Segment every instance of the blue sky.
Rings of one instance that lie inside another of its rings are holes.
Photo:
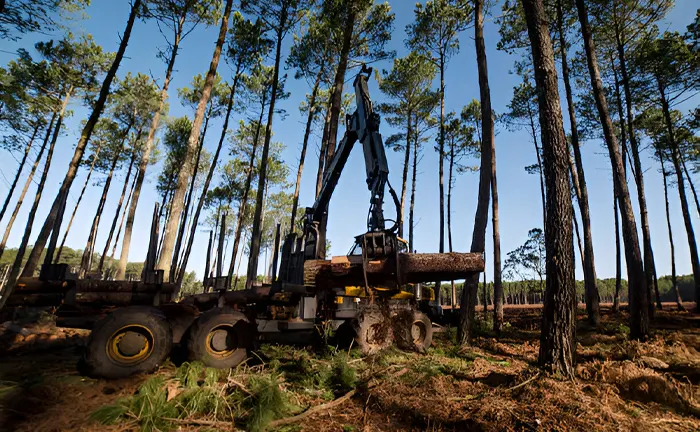
[[[523,243],[529,229],[542,226],[538,177],[525,173],[524,166],[536,163],[534,148],[528,135],[522,132],[511,132],[497,125],[496,149],[500,202],[501,247],[503,255]],[[583,157],[589,190],[597,274],[602,278],[615,276],[615,257],[613,205],[610,163],[601,141],[591,141],[584,144]],[[354,236],[365,231],[365,219],[370,196],[365,186],[362,153],[358,147],[352,154],[331,203],[328,230],[333,255],[346,254],[353,242]],[[439,231],[437,155],[429,144],[419,166],[416,206],[415,248],[420,252],[437,252]],[[183,41],[170,92],[170,116],[191,115],[191,111],[178,102],[176,89],[189,85],[192,77],[207,71],[218,29],[199,27]],[[479,94],[472,29],[460,36],[461,51],[450,60],[446,75],[446,110],[458,112]],[[645,181],[653,246],[659,275],[670,274],[670,256],[664,208],[662,179],[656,164],[645,150],[642,163],[645,170]],[[93,0],[87,12],[90,18],[69,24],[74,33],[89,32],[105,50],[116,51],[128,14],[128,1]],[[137,22],[118,75],[140,72],[149,74],[162,82],[165,66],[156,56],[158,48],[164,46],[164,41],[154,22]],[[284,157],[295,174],[304,128],[304,119],[297,109],[309,89],[306,82],[292,80],[293,71],[289,71],[288,89],[292,97],[279,103],[288,113],[286,119],[275,118],[273,128],[275,140],[285,143]],[[493,107],[498,112],[504,112],[519,78],[508,73],[517,57],[495,50],[499,38],[497,25],[487,18],[485,33]],[[469,251],[477,198],[478,174],[467,173],[458,177],[453,193],[452,216],[454,251]],[[73,117],[67,121],[66,133],[60,138],[38,215],[31,242],[43,221],[62,180],[80,131],[80,122],[88,112],[76,102]],[[155,189],[159,166],[149,170],[140,201],[130,255],[130,262],[145,259],[152,206],[158,199]],[[691,274],[689,254],[677,190],[671,189],[671,217],[676,245],[676,261],[678,274]],[[92,186],[88,190],[66,245],[76,248],[84,247],[101,188]],[[394,33],[390,46],[400,56],[408,54],[404,44],[405,26],[413,20],[413,1],[389,0],[396,17]],[[313,203],[319,139],[317,135],[312,140],[303,175],[300,205],[307,206]],[[695,15],[696,0],[677,0],[676,6],[661,25],[663,29],[683,31]],[[3,41],[0,51],[0,62],[7,63],[15,57],[12,53],[19,47],[30,49],[36,41],[62,37],[59,33],[52,35],[27,35],[16,43]],[[6,193],[20,155],[5,153],[0,160],[0,195]],[[198,234],[188,268],[202,275],[207,236],[202,228]],[[387,149],[393,186],[400,188],[403,156]],[[19,244],[30,204],[26,201],[8,243],[9,248]],[[71,211],[84,179],[84,171],[75,179],[68,205],[67,214]],[[111,191],[104,214],[109,215],[114,211],[120,190],[120,181]],[[101,224],[97,250],[101,250],[107,235],[110,216]],[[383,97],[373,82],[370,89],[374,102],[382,101]],[[205,146],[214,149],[219,132],[209,134]],[[699,97],[695,97],[680,107],[687,109],[697,106]],[[381,131],[385,138],[394,131],[384,122]],[[491,253],[491,229],[489,225],[487,254]],[[386,61],[373,66],[389,69],[392,63]],[[630,188],[636,210],[636,191],[631,181]],[[225,77],[230,73],[223,63],[219,71]],[[698,214],[692,210],[693,221],[698,230]],[[577,264],[577,278],[582,278],[580,260]],[[489,258],[487,262],[487,278],[492,276]],[[221,126],[218,120],[210,125],[212,131]],[[478,160],[465,161],[476,166]],[[232,120],[237,124],[240,114]]]

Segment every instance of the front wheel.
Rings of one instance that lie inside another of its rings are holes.
[[[137,306],[117,309],[101,320],[97,322],[90,335],[85,354],[81,362],[83,367],[88,375],[112,379],[122,378],[141,373],[149,373],[156,369],[169,355],[172,347],[172,334],[166,318],[159,310],[151,307],[142,307]]]
[[[390,347],[393,343],[393,334],[391,322],[385,314],[378,310],[366,310],[352,323],[355,331],[355,341],[364,355],[372,355]]]
[[[206,366],[221,369],[232,368],[237,366],[247,358],[252,337],[250,325],[242,313],[225,307],[213,309],[199,316],[190,329],[187,344],[190,360],[199,360]]]

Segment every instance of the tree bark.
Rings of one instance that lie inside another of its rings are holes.
[[[316,182],[316,192],[315,197],[318,197],[322,186],[324,169],[325,165],[327,145],[328,143],[328,136],[330,123],[332,96],[333,89],[331,89],[329,99],[327,105],[325,116],[323,133],[322,134],[321,147],[319,153],[319,158]]]
[[[409,252],[414,252],[414,208],[415,204],[416,182],[417,178],[418,154],[418,147],[419,143],[418,134],[416,133],[413,140],[413,154],[411,194],[410,200],[409,211]]]
[[[275,61],[270,103],[268,111],[268,115],[265,134],[265,138],[262,151],[261,162],[258,179],[258,188],[256,198],[256,204],[253,221],[251,239],[249,259],[247,272],[246,289],[250,289],[252,282],[257,278],[257,272],[261,243],[263,216],[264,194],[267,187],[266,183],[267,179],[267,165],[269,154],[270,142],[279,82],[279,73],[281,57],[281,47],[283,39],[283,29],[286,24],[286,8],[281,18],[277,31]]]
[[[591,324],[597,326],[600,321],[600,298],[597,286],[591,224],[589,203],[587,186],[580,147],[572,88],[570,81],[567,53],[567,44],[565,34],[562,0],[557,0],[557,20],[559,39],[559,46],[562,65],[562,73],[565,89],[571,132],[572,144],[576,169],[571,171],[576,173],[577,181],[577,198],[583,226],[584,248],[582,256],[584,275],[584,285],[588,318]]]
[[[546,223],[546,207],[545,188],[544,171],[541,158],[541,151],[538,142],[534,119],[534,115],[528,103],[528,112],[530,123],[531,130],[531,134],[533,138],[533,142],[535,147],[539,171],[540,189],[541,195],[542,217],[543,227]]]
[[[576,296],[572,224],[573,210],[569,179],[569,156],[567,140],[564,131],[561,107],[558,90],[558,79],[554,62],[554,54],[548,28],[547,18],[542,0],[523,0],[529,37],[532,45],[532,53],[538,97],[540,129],[545,162],[546,208],[547,219],[545,227],[546,271],[547,275],[539,355],[539,364],[546,369],[570,378],[574,376]]]
[[[311,94],[309,102],[307,119],[303,141],[300,155],[294,194],[293,199],[290,226],[290,232],[294,231],[296,226],[297,214],[301,181],[306,155],[310,134],[312,129],[313,121],[317,114],[316,109],[316,101],[320,86],[323,69],[321,69],[317,75]]]
[[[613,302],[613,312],[619,312],[620,304],[620,294],[622,286],[621,252],[620,237],[619,214],[617,196],[619,195],[614,186],[613,201],[615,225],[615,235],[616,257],[615,291]]]
[[[483,14],[484,0],[475,0],[475,43],[479,81],[481,109],[481,121],[482,133],[480,173],[477,209],[476,211],[470,251],[474,253],[483,253],[485,249],[486,235],[491,189],[491,180],[492,158],[495,139],[493,112],[491,102],[486,52],[483,31],[484,19]],[[475,311],[478,293],[478,273],[465,279],[462,295],[457,341],[462,345],[470,343],[474,334],[473,330]]]
[[[134,185],[134,190],[127,217],[119,263],[115,277],[117,279],[123,279],[126,274],[126,268],[130,246],[134,220],[140,196],[140,192],[145,178],[146,171],[150,162],[150,157],[154,146],[155,138],[159,126],[161,115],[164,110],[168,96],[168,89],[171,82],[176,58],[178,54],[179,46],[181,41],[184,23],[184,17],[180,17],[179,21],[177,25],[172,46],[172,51],[166,69],[165,77],[161,91],[161,98],[158,110],[154,112],[146,142],[142,152],[136,179]]]
[[[448,246],[449,252],[453,252],[452,245],[452,240],[451,217],[451,196],[453,180],[454,156],[454,143],[452,143],[450,150],[450,156],[448,168],[448,182],[447,205],[447,222],[448,242]]]
[[[406,128],[407,126],[404,162],[402,176],[402,187],[400,201],[400,209],[398,225],[399,230],[398,233],[399,237],[404,238],[405,207],[407,188],[407,184],[411,151],[412,141],[411,141],[413,132],[412,127],[412,113],[410,109],[407,116]]]
[[[183,211],[183,201],[190,177],[194,171],[192,165],[193,156],[199,146],[201,130],[206,108],[209,101],[228,27],[228,22],[232,7],[233,0],[227,0],[221,22],[220,30],[208,72],[205,79],[205,84],[197,108],[187,146],[186,155],[178,176],[177,186],[174,193],[170,219],[166,225],[163,236],[164,241],[157,268],[163,270],[172,283],[173,275],[170,270],[172,262],[175,242],[178,231],[178,227]]]
[[[179,273],[179,265],[181,264],[179,258],[183,242],[186,241],[185,237],[188,227],[188,217],[195,193],[195,185],[201,161],[201,155],[207,130],[213,107],[212,101],[209,101],[209,108],[205,117],[203,128],[196,151],[196,155],[191,179],[189,182],[189,189],[186,195],[184,208],[179,221],[178,220],[179,227],[172,256],[172,260],[170,271],[169,280],[174,282],[177,278]],[[202,199],[206,197],[206,190],[201,197]]]
[[[40,128],[41,123],[37,122],[30,139],[27,144],[23,155],[18,167],[16,174],[10,187],[7,193],[6,198],[0,211],[0,221],[1,221],[8,207],[13,194],[16,187],[29,154],[35,138]]]
[[[659,92],[661,101],[663,114],[671,148],[671,159],[676,173],[677,183],[682,213],[687,234],[694,280],[696,311],[700,309],[700,263],[697,246],[688,203],[685,190],[684,178],[680,160],[681,156],[675,136],[675,132],[671,118],[669,105],[665,93],[665,89],[660,78],[656,77]]]
[[[239,247],[247,210],[248,199],[250,194],[251,186],[255,168],[255,161],[258,144],[262,127],[262,120],[266,103],[265,97],[263,97],[260,114],[256,127],[253,144],[251,151],[243,194],[239,206],[236,228],[234,235],[234,242],[231,260],[229,267],[229,274],[233,274],[234,266]]]
[[[27,192],[31,184],[43,154],[48,144],[57,114],[54,112],[47,128],[45,137],[39,152],[26,180],[24,186],[6,227],[0,246],[0,258],[3,255],[6,245],[8,239],[17,216],[20,210]]]
[[[499,337],[503,322],[503,291],[502,278],[501,255],[500,239],[499,216],[499,203],[497,183],[496,156],[495,146],[495,142],[492,148],[491,175],[492,219],[494,275],[493,290],[494,318],[494,330]],[[487,297],[485,292],[484,296],[485,304],[484,309],[486,312],[487,304]]]
[[[654,309],[651,300],[652,288],[656,294],[657,302],[657,308],[661,309],[660,299],[658,293],[658,287],[654,275],[656,271],[648,219],[648,215],[644,185],[643,173],[639,151],[639,144],[634,129],[634,118],[632,110],[632,96],[629,82],[630,78],[626,65],[626,55],[624,46],[619,32],[619,28],[616,24],[615,28],[617,41],[617,48],[620,65],[620,72],[622,79],[622,85],[625,95],[625,99],[628,133],[632,156],[633,168],[633,175],[635,180],[640,210],[644,253],[644,266],[649,300],[650,316],[653,319]]]
[[[343,32],[343,42],[341,48],[338,67],[336,71],[331,97],[330,116],[328,128],[327,142],[325,151],[326,155],[325,161],[324,174],[327,174],[327,169],[334,156],[337,139],[337,135],[342,101],[343,88],[348,64],[349,56],[356,18],[356,13],[355,6],[348,2],[345,3],[349,8]],[[326,234],[329,210],[330,209],[326,208],[319,225],[319,235],[317,241],[318,249],[322,256],[317,258],[325,258],[326,246]]]
[[[126,50],[135,20],[141,5],[141,0],[134,0],[131,9],[127,24],[114,60],[102,84],[98,98],[95,102],[93,110],[82,131],[73,156],[58,194],[55,199],[49,214],[46,219],[38,238],[31,252],[24,270],[26,275],[33,275],[47,240],[55,224],[56,219],[62,220],[63,213],[59,214],[59,210],[68,194],[73,181],[76,175],[85,150],[94,128],[103,110],[108,96],[111,84]],[[11,281],[14,284],[16,278]]]
[[[125,178],[122,190],[111,226],[108,232],[108,237],[105,243],[105,245],[98,264],[97,271],[98,273],[102,273],[105,260],[118,222],[119,216],[124,200],[128,186],[130,182],[131,174],[135,160],[135,152],[132,152],[132,154]],[[138,137],[140,137],[140,131],[138,132],[136,142],[138,142]]]
[[[22,266],[22,262],[30,237],[37,209],[39,205],[45,185],[52,159],[53,153],[55,148],[56,140],[52,138],[48,151],[43,170],[33,203],[27,218],[24,234],[20,243],[15,260],[12,265],[5,288],[0,294],[0,309],[4,306],[8,299],[13,293]],[[58,115],[58,120],[55,127],[53,136],[56,137],[61,124],[60,119],[65,110],[66,102],[63,107],[62,111]]]
[[[694,198],[698,215],[700,218],[700,201],[698,200],[698,196],[696,190],[689,172],[686,165],[685,159],[681,154],[681,162],[686,179],[687,180]]]
[[[65,232],[58,250],[54,259],[54,263],[59,263],[66,240],[72,226],[73,222],[78,210],[87,187],[89,183],[95,165],[98,159],[101,148],[102,142],[101,140],[98,148],[95,150],[94,157],[79,196],[77,200]]]
[[[584,0],[576,0],[576,4],[583,37],[592,89],[603,130],[611,161],[614,181],[618,192],[618,199],[622,216],[622,229],[625,246],[629,283],[630,312],[630,336],[634,339],[646,339],[649,331],[649,322],[648,293],[641,252],[639,246],[635,217],[633,212],[628,188],[624,176],[622,159],[618,151],[617,140],[614,133],[596,57],[594,44],[588,20],[588,15]]]
[[[181,285],[185,275],[187,265],[194,241],[199,219],[209,187],[215,171],[223,144],[225,140],[231,113],[240,75],[240,67],[238,67],[230,90],[224,122],[218,144],[213,159],[202,188],[202,192],[196,208],[190,228],[191,228],[190,234],[185,249],[185,253],[182,260],[177,278],[177,284],[178,288],[174,294],[172,299],[176,299]],[[223,263],[218,264],[221,267]]]
[[[122,214],[117,232],[110,257],[110,260],[113,260],[116,253],[117,246],[120,238],[121,232],[123,228],[126,217],[135,188],[136,184],[136,176],[134,176],[134,180],[131,181],[131,185],[127,199],[123,209]],[[116,271],[116,267],[112,270]]]
[[[663,150],[658,151],[662,173],[664,190],[665,208],[670,250],[671,266],[671,274],[672,288],[676,298],[677,308],[681,311],[686,310],[682,304],[682,301],[678,286],[677,279],[675,257],[675,246],[673,236],[672,227],[670,219],[670,209],[668,195],[667,174],[665,167],[663,154]]]
[[[445,55],[442,51],[439,58],[440,80],[440,128],[438,142],[438,171],[439,193],[439,252],[444,253],[445,233],[445,202],[444,183],[445,123],[445,82],[444,78],[445,68]],[[438,304],[442,304],[442,298],[441,281],[437,280],[436,283],[437,290],[436,297]],[[478,283],[473,290],[478,290]],[[476,4],[482,0],[476,0]],[[473,295],[476,299],[476,294]]]
[[[82,255],[79,277],[84,277],[91,269],[95,244],[97,240],[99,225],[111,184],[113,176],[126,143],[131,125],[125,132],[119,149],[115,153],[111,162],[110,169],[103,188],[102,194],[98,203],[96,211],[91,228],[87,243]]]

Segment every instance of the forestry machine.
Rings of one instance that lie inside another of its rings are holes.
[[[427,254],[409,253],[406,242],[397,236],[398,220],[385,219],[382,206],[387,185],[398,215],[401,207],[395,192],[389,184],[387,159],[379,129],[380,117],[374,110],[367,85],[372,69],[363,66],[354,81],[357,109],[345,118],[346,132],[327,168],[320,192],[313,206],[306,209],[302,233],[292,232],[286,236],[278,258],[280,231],[278,224],[271,283],[253,286],[243,290],[231,290],[231,275],[222,276],[220,263],[215,277],[205,277],[205,292],[177,300],[179,287],[176,283],[163,283],[162,272],[155,269],[155,255],[158,242],[157,209],[154,213],[146,274],[155,275],[135,282],[80,279],[47,275],[25,280],[10,300],[11,304],[25,304],[29,297],[47,299],[57,306],[57,325],[92,329],[82,363],[87,373],[108,378],[117,378],[152,371],[165,360],[174,348],[179,348],[191,360],[198,360],[211,367],[231,368],[244,361],[258,338],[288,342],[297,340],[295,336],[334,335],[337,341],[353,341],[367,355],[397,343],[399,347],[421,351],[431,345],[433,324],[424,311],[434,297],[430,289],[421,290],[420,282],[441,280],[457,280],[484,271],[482,254]],[[366,183],[371,194],[366,233],[357,236],[350,254],[326,260],[324,226],[329,203],[352,148],[359,140],[362,144],[366,169]],[[222,259],[222,248],[218,248],[218,264]]]

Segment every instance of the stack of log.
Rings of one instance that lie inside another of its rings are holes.
[[[347,286],[365,286],[365,272],[369,286],[390,286],[397,281],[397,276],[401,283],[412,283],[459,280],[484,271],[485,265],[482,253],[412,253],[398,255],[398,262],[392,258],[386,258],[367,262],[364,272],[361,257],[335,257],[331,260],[309,260],[304,263],[304,284],[309,287],[322,288],[331,288]]]
[[[160,302],[169,301],[171,294],[175,291],[176,284],[168,283],[160,284],[147,284],[137,281],[109,281],[88,279],[61,281],[42,281],[37,278],[20,278],[12,294],[8,299],[7,306],[58,306],[67,301],[77,304],[103,305],[118,306],[137,305],[141,304],[146,305],[152,304],[156,295],[160,295]]]

